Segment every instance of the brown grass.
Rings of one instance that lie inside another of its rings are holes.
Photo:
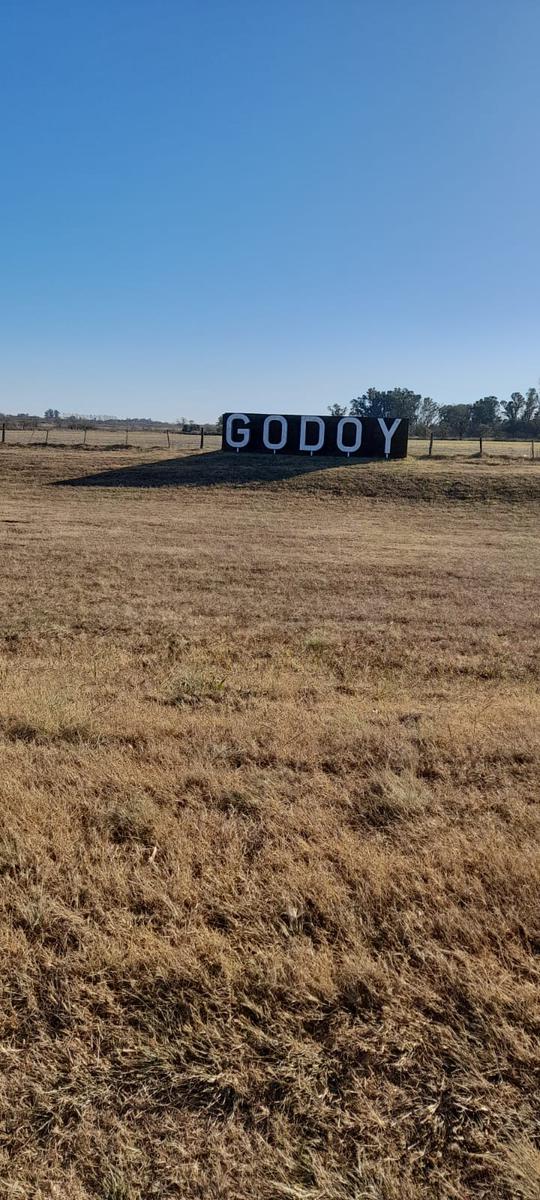
[[[0,660],[1,1077],[0,1192],[11,1200],[181,1200],[536,1200],[540,1194],[539,1108],[538,731],[538,473],[534,465],[378,464],[295,473],[253,465],[252,478],[228,457],[170,463],[155,455],[141,476],[135,456],[7,450],[0,454],[2,601]],[[103,486],[50,486],[103,471]]]
[[[85,436],[84,430],[63,428],[14,429],[7,427],[5,444],[11,448],[29,448],[44,447],[46,437],[48,450],[68,448],[92,454],[97,450],[118,451],[126,448],[126,431],[120,427],[113,429],[88,429]],[[157,428],[148,430],[128,429],[127,447],[146,452],[199,450],[201,433],[185,434],[173,429],[169,431]],[[483,457],[489,460],[527,460],[532,458],[531,439],[507,440],[483,437]],[[462,461],[479,457],[479,438],[450,439],[440,438],[435,435],[432,453],[433,458],[449,458]],[[413,458],[427,457],[429,450],[429,438],[410,437],[409,442],[409,455]],[[215,451],[221,448],[221,435],[206,433],[204,439],[205,450]],[[540,458],[540,442],[535,442],[535,456]]]

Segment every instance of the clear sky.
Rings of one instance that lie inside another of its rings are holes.
[[[345,403],[368,387],[409,386],[447,404],[537,386],[540,375],[540,0],[0,0],[0,264],[0,410],[40,412],[50,405],[64,411],[210,420],[224,410],[323,412],[334,401]]]

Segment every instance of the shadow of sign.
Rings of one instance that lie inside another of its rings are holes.
[[[74,478],[59,480],[52,486],[69,487],[133,488],[185,487],[255,486],[334,469],[357,469],[373,459],[311,457],[260,455],[255,454],[244,456],[219,450],[206,453],[196,453],[154,462],[144,462],[102,471]]]

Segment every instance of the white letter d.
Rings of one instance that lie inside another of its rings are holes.
[[[325,426],[322,418],[315,416],[302,416],[301,420],[299,448],[300,451],[308,451],[312,454],[323,446],[325,434]],[[316,424],[319,430],[318,439],[315,443],[308,443],[306,439],[307,426],[311,424]]]

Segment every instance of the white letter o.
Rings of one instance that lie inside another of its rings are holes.
[[[263,443],[267,448],[275,453],[278,450],[282,449],[286,442],[288,431],[288,424],[286,418],[280,415],[270,415],[265,418],[263,429]],[[269,431],[271,422],[279,422],[281,427],[281,439],[277,442],[271,442],[269,438]]]
[[[348,455],[357,451],[360,447],[362,440],[362,422],[358,418],[352,417],[345,417],[340,420],[337,427],[337,435],[336,440],[339,451]],[[343,441],[343,433],[345,425],[352,425],[356,431],[356,437],[353,445],[345,445]]]

